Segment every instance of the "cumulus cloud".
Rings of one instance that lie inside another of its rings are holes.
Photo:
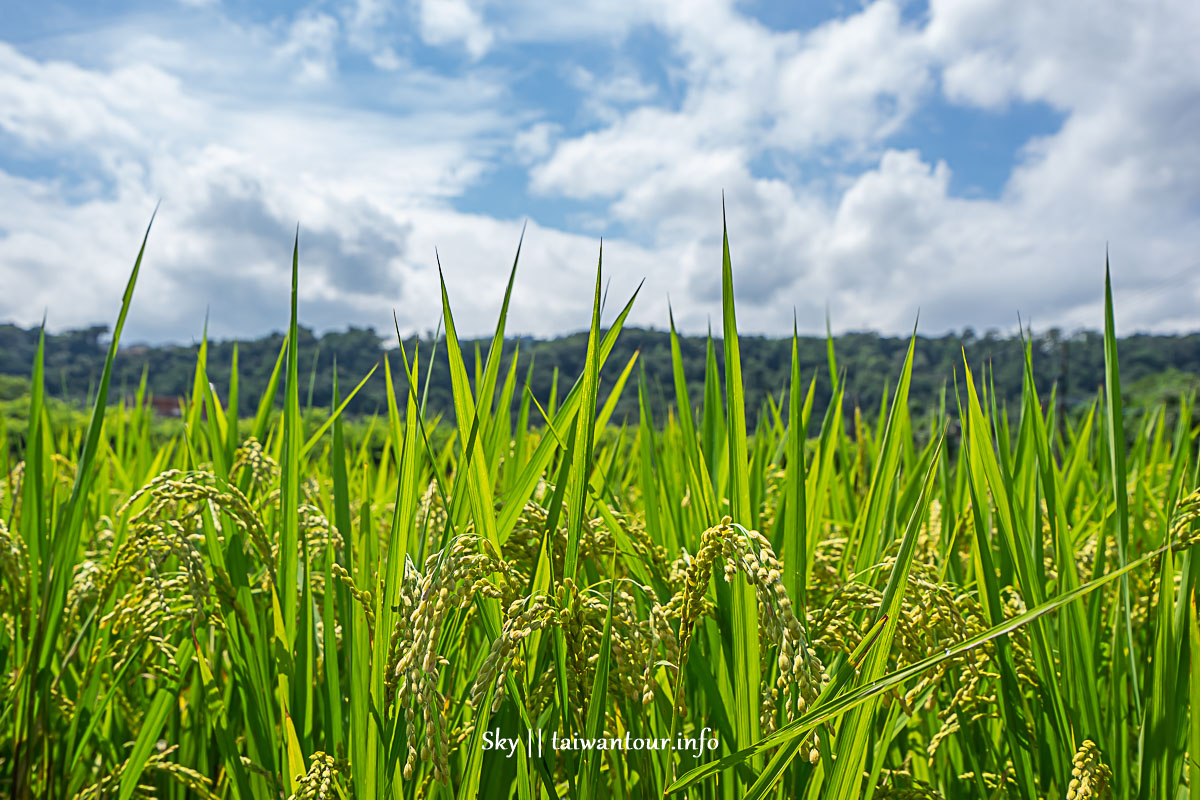
[[[721,186],[744,229],[732,231],[749,257],[735,280],[763,330],[779,330],[813,295],[829,303],[842,326],[907,330],[919,306],[930,328],[1011,326],[1018,310],[1050,323],[1096,326],[1099,319],[1099,267],[1105,241],[1124,243],[1134,261],[1118,271],[1117,289],[1164,285],[1186,265],[1195,265],[1200,154],[1189,133],[1200,121],[1200,57],[1181,40],[1200,23],[1198,11],[1172,3],[1110,5],[1091,14],[1074,4],[933,2],[921,22],[905,21],[896,4],[882,0],[804,33],[771,31],[720,3],[711,3],[708,14],[665,13],[663,21],[692,76],[679,109],[647,105],[632,109],[604,127],[560,139],[551,154],[532,169],[532,187],[541,193],[609,199],[613,217],[639,226],[660,249],[681,254],[686,265],[697,241],[715,245],[711,195]],[[1015,103],[1044,103],[1066,114],[1060,131],[1028,140],[998,198],[964,199],[949,190],[953,168],[932,152],[892,149],[888,138],[912,125],[915,112],[940,92],[943,101],[1001,115]],[[1183,310],[1156,317],[1142,301],[1124,317],[1135,327],[1200,328],[1200,316]],[[715,301],[718,285],[709,264],[689,266],[684,270],[697,301]],[[791,181],[756,173],[752,165],[778,153],[801,165]],[[1193,298],[1200,283],[1191,278],[1183,294]]]
[[[480,14],[467,0],[420,0],[418,12],[421,35],[426,42],[432,45],[460,44],[473,59],[483,58],[492,44],[493,35]]]
[[[347,32],[347,43],[351,48],[368,55],[372,63],[381,70],[394,71],[402,67],[404,62],[394,48],[387,27],[396,12],[390,0],[356,0],[345,7],[341,18]]]
[[[921,15],[908,14],[897,0],[877,0],[801,31],[771,27],[731,0],[545,4],[465,0],[398,7],[389,0],[348,0],[265,21],[242,21],[221,5],[182,21],[168,15],[133,18],[18,47],[0,41],[0,143],[0,318],[35,323],[45,307],[57,327],[109,320],[153,204],[163,199],[130,329],[137,338],[187,340],[209,306],[215,334],[260,334],[283,325],[291,240],[300,221],[302,319],[314,327],[389,326],[392,308],[411,331],[435,326],[441,297],[432,256],[439,251],[460,328],[468,335],[490,331],[529,202],[535,209],[525,240],[509,329],[546,335],[584,328],[600,233],[615,297],[645,281],[632,322],[663,325],[668,295],[683,330],[719,327],[721,216],[724,196],[743,328],[752,334],[790,332],[794,311],[806,330],[821,330],[827,306],[837,327],[907,332],[920,309],[922,330],[1011,328],[1018,312],[1040,325],[1098,326],[1105,244],[1111,248],[1120,329],[1200,329],[1200,147],[1200,54],[1188,39],[1200,26],[1200,7],[1180,0],[1106,4],[933,0]],[[1026,136],[1002,183],[986,194],[964,197],[953,188],[964,155],[921,133],[927,115],[946,107],[1004,127],[1022,107],[1052,108],[1062,124]]]
[[[902,25],[897,7],[881,1],[848,18],[825,25],[807,34],[779,33],[737,15],[732,8],[714,2],[708,14],[672,12],[664,21],[684,55],[692,81],[680,110],[642,105],[605,127],[560,142],[552,156],[532,171],[535,190],[581,196],[618,196],[618,208],[644,207],[653,183],[664,193],[678,194],[682,177],[689,174],[708,181],[708,187],[732,185],[712,182],[740,171],[756,154],[772,149],[805,153],[837,141],[856,154],[901,126],[928,85],[928,56],[917,32]],[[595,163],[606,165],[602,176],[593,175]]]
[[[305,13],[292,22],[287,38],[276,51],[278,56],[285,61],[294,61],[298,71],[297,79],[303,82],[321,83],[330,79],[336,70],[335,48],[339,32],[338,21],[328,14],[319,13],[311,14]]]
[[[164,200],[149,248],[160,259],[144,271],[129,329],[133,337],[179,339],[203,322],[205,307],[211,304],[214,334],[255,334],[280,325],[268,312],[284,302],[291,241],[299,220],[306,277],[302,297],[329,310],[314,324],[338,328],[365,315],[383,329],[393,307],[415,320],[405,275],[426,270],[434,248],[416,254],[407,248],[414,218],[462,192],[484,169],[491,145],[485,138],[515,125],[499,113],[476,76],[462,81],[415,74],[396,96],[428,99],[408,118],[301,98],[267,107],[224,95],[215,97],[186,84],[157,65],[143,63],[108,69],[28,58],[7,45],[0,45],[0,129],[26,151],[46,159],[70,151],[105,188],[77,202],[78,190],[61,180],[33,180],[0,171],[0,197],[6,210],[0,242],[0,280],[15,291],[0,293],[0,317],[30,324],[48,307],[54,328],[105,321],[119,302],[120,290],[156,199]],[[267,70],[279,50],[248,56]],[[291,25],[281,37],[281,47],[296,39]]]

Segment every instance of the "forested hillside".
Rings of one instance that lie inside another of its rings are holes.
[[[989,365],[999,398],[1019,397],[1022,369],[1021,339],[990,333],[978,337],[969,330],[957,335],[917,338],[913,376],[911,409],[918,414],[937,404],[943,386],[952,407],[955,376],[961,377],[963,350],[977,374]],[[300,401],[316,406],[330,405],[334,361],[344,393],[388,354],[399,392],[406,390],[397,346],[370,329],[353,328],[317,337],[302,327],[300,361],[304,389]],[[1183,336],[1132,335],[1119,341],[1122,382],[1135,405],[1177,395],[1200,384],[1200,333]],[[1101,334],[1090,331],[1066,335],[1053,330],[1033,337],[1035,380],[1047,399],[1055,383],[1066,408],[1089,402],[1105,379]],[[618,340],[603,377],[602,398],[637,351],[635,369],[612,419],[637,419],[637,382],[643,371],[655,415],[674,405],[669,332],[627,327]],[[847,333],[833,339],[837,367],[846,382],[848,400],[868,415],[877,412],[883,393],[903,362],[908,339],[867,333]],[[519,391],[528,374],[533,395],[544,407],[551,402],[556,373],[559,397],[583,367],[587,335],[580,333],[550,340],[508,339],[502,376],[507,374],[513,352],[519,353],[516,382]],[[197,346],[130,346],[122,349],[115,364],[113,399],[135,393],[145,370],[149,391],[160,398],[190,395]],[[84,400],[99,378],[107,340],[107,327],[95,327],[46,336],[46,384],[49,395]],[[768,392],[778,399],[788,377],[791,338],[743,337],[742,353],[748,412],[754,417],[764,406]],[[266,386],[284,339],[278,334],[237,343],[241,412],[248,413]],[[0,324],[0,374],[28,376],[40,331]],[[800,337],[799,352],[805,383],[816,377],[815,413],[822,412],[831,394],[827,341],[822,337]],[[684,336],[679,343],[693,403],[702,403],[707,337]],[[437,350],[428,397],[431,410],[452,417],[451,391],[444,350]],[[235,341],[209,342],[208,373],[220,396],[226,396]],[[372,413],[383,409],[386,389],[381,370],[361,391],[348,409],[353,413]],[[488,340],[463,342],[467,369],[474,370],[476,348],[486,356]],[[434,345],[430,338],[419,342],[423,374]],[[713,358],[722,366],[722,344],[715,339]],[[411,357],[417,339],[405,342]]]

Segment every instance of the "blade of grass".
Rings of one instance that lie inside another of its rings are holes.
[[[1128,562],[1129,532],[1128,486],[1125,458],[1125,438],[1110,270],[1106,252],[1105,273],[1105,320],[1104,343],[1105,367],[1105,405],[1111,474],[1111,485],[1116,506],[1117,552],[1120,567]],[[1141,718],[1143,711],[1139,688],[1140,682],[1132,626],[1131,597],[1127,578],[1120,583],[1122,617],[1120,623],[1124,636],[1127,655],[1126,663],[1130,679],[1129,684],[1136,717]]]
[[[734,520],[753,527],[757,513],[751,506],[747,456],[746,424],[731,264],[727,228],[723,218],[722,284],[723,334],[725,358],[725,400],[728,411],[727,430],[731,510]],[[733,605],[732,682],[735,691],[734,728],[738,743],[753,742],[760,738],[759,709],[760,668],[757,606],[753,587],[743,581],[731,587],[731,601]],[[751,761],[751,769],[756,772],[762,768],[761,759],[756,758]],[[741,775],[735,777],[735,785],[741,787]]]
[[[575,418],[575,446],[572,457],[572,465],[568,480],[568,524],[564,571],[564,576],[574,579],[577,575],[579,552],[587,506],[587,493],[593,461],[593,451],[596,421],[596,410],[599,366],[597,348],[600,337],[600,306],[603,251],[601,244],[601,251],[597,266],[592,312],[582,384],[581,403]]]

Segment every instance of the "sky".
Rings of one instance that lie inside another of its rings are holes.
[[[722,204],[728,227],[740,332],[767,336],[832,329],[927,334],[998,329],[1102,328],[1105,252],[1112,266],[1118,333],[1200,330],[1200,4],[1190,0],[971,0],[824,2],[609,0],[333,0],[300,4],[238,0],[107,0],[78,3],[10,1],[0,17],[0,320],[58,330],[115,322],[123,287],[158,203],[123,341],[190,343],[207,330],[215,338],[262,336],[287,326],[293,238],[299,228],[300,322],[320,332],[353,326],[424,334],[441,318],[440,262],[460,336],[488,335],[494,328],[509,270],[525,229],[507,331],[547,337],[588,328],[597,264],[602,263],[607,322],[641,284],[629,324],[664,329],[671,313],[683,332],[720,331]]]

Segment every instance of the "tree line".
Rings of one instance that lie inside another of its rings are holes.
[[[955,379],[962,381],[964,352],[975,373],[986,369],[1000,402],[1019,400],[1024,367],[1022,338],[990,331],[979,337],[970,329],[937,337],[917,336],[909,403],[915,416],[936,409],[945,390],[948,407],[954,410]],[[354,327],[317,336],[307,328],[300,328],[301,404],[330,407],[335,362],[342,397],[386,356],[401,401],[408,392],[400,350],[372,329]],[[1118,346],[1122,383],[1129,402],[1138,407],[1168,402],[1200,385],[1200,332],[1186,335],[1134,335],[1122,338]],[[1090,401],[1104,382],[1103,335],[1089,330],[1069,334],[1053,329],[1025,337],[1032,344],[1035,382],[1046,404],[1054,386],[1060,408],[1073,409]],[[638,356],[631,379],[617,405],[613,422],[638,419],[638,386],[643,380],[653,415],[664,415],[675,406],[669,332],[629,327],[622,332],[601,376],[601,403],[636,350]],[[840,334],[831,340],[849,408],[857,407],[866,415],[877,413],[899,376],[909,339],[861,332]],[[587,332],[550,339],[514,338],[505,341],[501,384],[516,354],[518,394],[528,378],[531,395],[544,407],[565,394],[584,367],[587,345]],[[108,326],[94,326],[45,336],[45,381],[47,394],[69,400],[87,401],[99,379],[107,346]],[[112,398],[133,395],[145,373],[148,390],[159,398],[191,395],[198,345],[123,346],[116,359]],[[252,413],[266,388],[285,337],[279,332],[253,340],[208,342],[207,375],[221,397],[227,397],[234,347],[238,352],[239,414]],[[752,420],[766,407],[768,394],[782,403],[790,372],[792,338],[742,337],[741,350],[747,410]],[[427,393],[429,412],[453,419],[453,404],[444,344],[428,336],[404,341],[409,358],[419,351],[422,393]],[[804,336],[797,340],[803,383],[815,380],[814,414],[822,414],[832,396],[827,338]],[[0,326],[0,374],[29,376],[35,355],[40,329],[4,324]],[[708,337],[681,336],[680,347],[691,403],[702,405]],[[373,414],[386,408],[386,390],[381,368],[347,407],[351,414]],[[477,358],[486,359],[490,340],[465,340],[461,344],[469,376],[475,374]],[[711,340],[718,374],[723,376],[721,341]],[[436,354],[429,372],[430,352]]]

